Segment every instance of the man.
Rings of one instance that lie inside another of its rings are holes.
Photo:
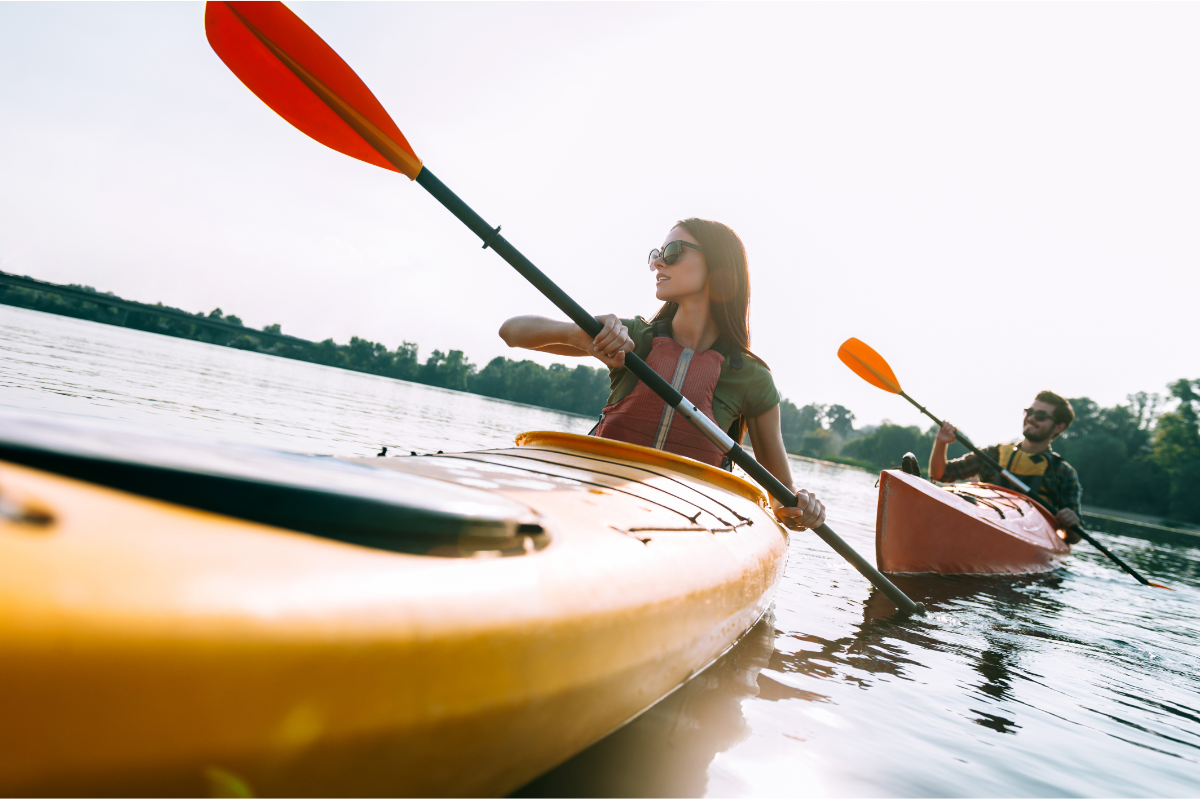
[[[1076,471],[1057,453],[1051,449],[1051,442],[1073,422],[1074,412],[1068,401],[1053,392],[1042,391],[1025,411],[1022,442],[993,446],[982,451],[1029,486],[1035,497],[1058,509],[1057,518],[1070,543],[1075,543],[1081,538],[1070,529],[1080,524],[1079,512],[1082,492]],[[930,456],[929,473],[931,479],[947,483],[967,480],[975,475],[985,482],[1009,487],[1007,481],[974,453],[946,462],[947,446],[956,440],[956,428],[946,421],[939,430]]]

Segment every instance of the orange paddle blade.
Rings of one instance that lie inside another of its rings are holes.
[[[838,357],[852,370],[869,383],[892,393],[901,394],[902,389],[890,366],[875,350],[856,338],[850,338],[845,341],[838,350]]]
[[[205,24],[207,38],[217,55],[255,95],[296,128],[322,144],[356,159],[415,178],[422,164],[394,121],[355,72],[314,32],[281,2],[211,2],[206,3]]]

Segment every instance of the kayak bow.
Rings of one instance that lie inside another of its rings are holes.
[[[876,539],[877,562],[884,573],[997,574],[1018,574],[1050,571],[1062,565],[1072,549],[1057,533],[1053,516],[1039,504],[1019,492],[988,484],[960,484],[948,490],[899,470],[885,470],[880,476]]]
[[[524,433],[517,448],[400,458],[331,459],[122,435],[0,419],[0,636],[6,644],[1,664],[0,795],[148,795],[504,795],[589,745],[665,696],[732,646],[766,610],[786,562],[787,538],[759,487],[726,472],[667,453],[606,440],[556,433]]]

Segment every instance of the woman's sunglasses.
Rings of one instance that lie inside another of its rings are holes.
[[[1036,422],[1043,422],[1052,418],[1052,414],[1041,410],[1037,410],[1030,408],[1025,408],[1024,413],[1026,418],[1032,417]]]
[[[648,259],[648,264],[651,265],[657,260],[661,258],[666,265],[673,265],[683,252],[684,247],[703,252],[702,247],[682,240],[676,240],[668,243],[660,250],[656,248],[651,250]]]

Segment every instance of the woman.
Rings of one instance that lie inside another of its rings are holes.
[[[649,263],[656,276],[656,298],[665,302],[653,319],[620,319],[613,315],[598,316],[603,328],[593,340],[575,324],[529,315],[506,320],[499,333],[507,345],[567,356],[594,356],[609,366],[611,391],[595,433],[600,436],[655,447],[721,466],[721,452],[624,367],[625,353],[634,351],[739,443],[748,431],[758,461],[798,496],[799,507],[783,508],[772,498],[777,518],[790,529],[801,530],[823,524],[825,507],[814,495],[794,486],[780,431],[779,397],[768,367],[748,350],[749,276],[743,243],[729,227],[714,221],[692,218],[676,223],[660,249],[651,250]]]

